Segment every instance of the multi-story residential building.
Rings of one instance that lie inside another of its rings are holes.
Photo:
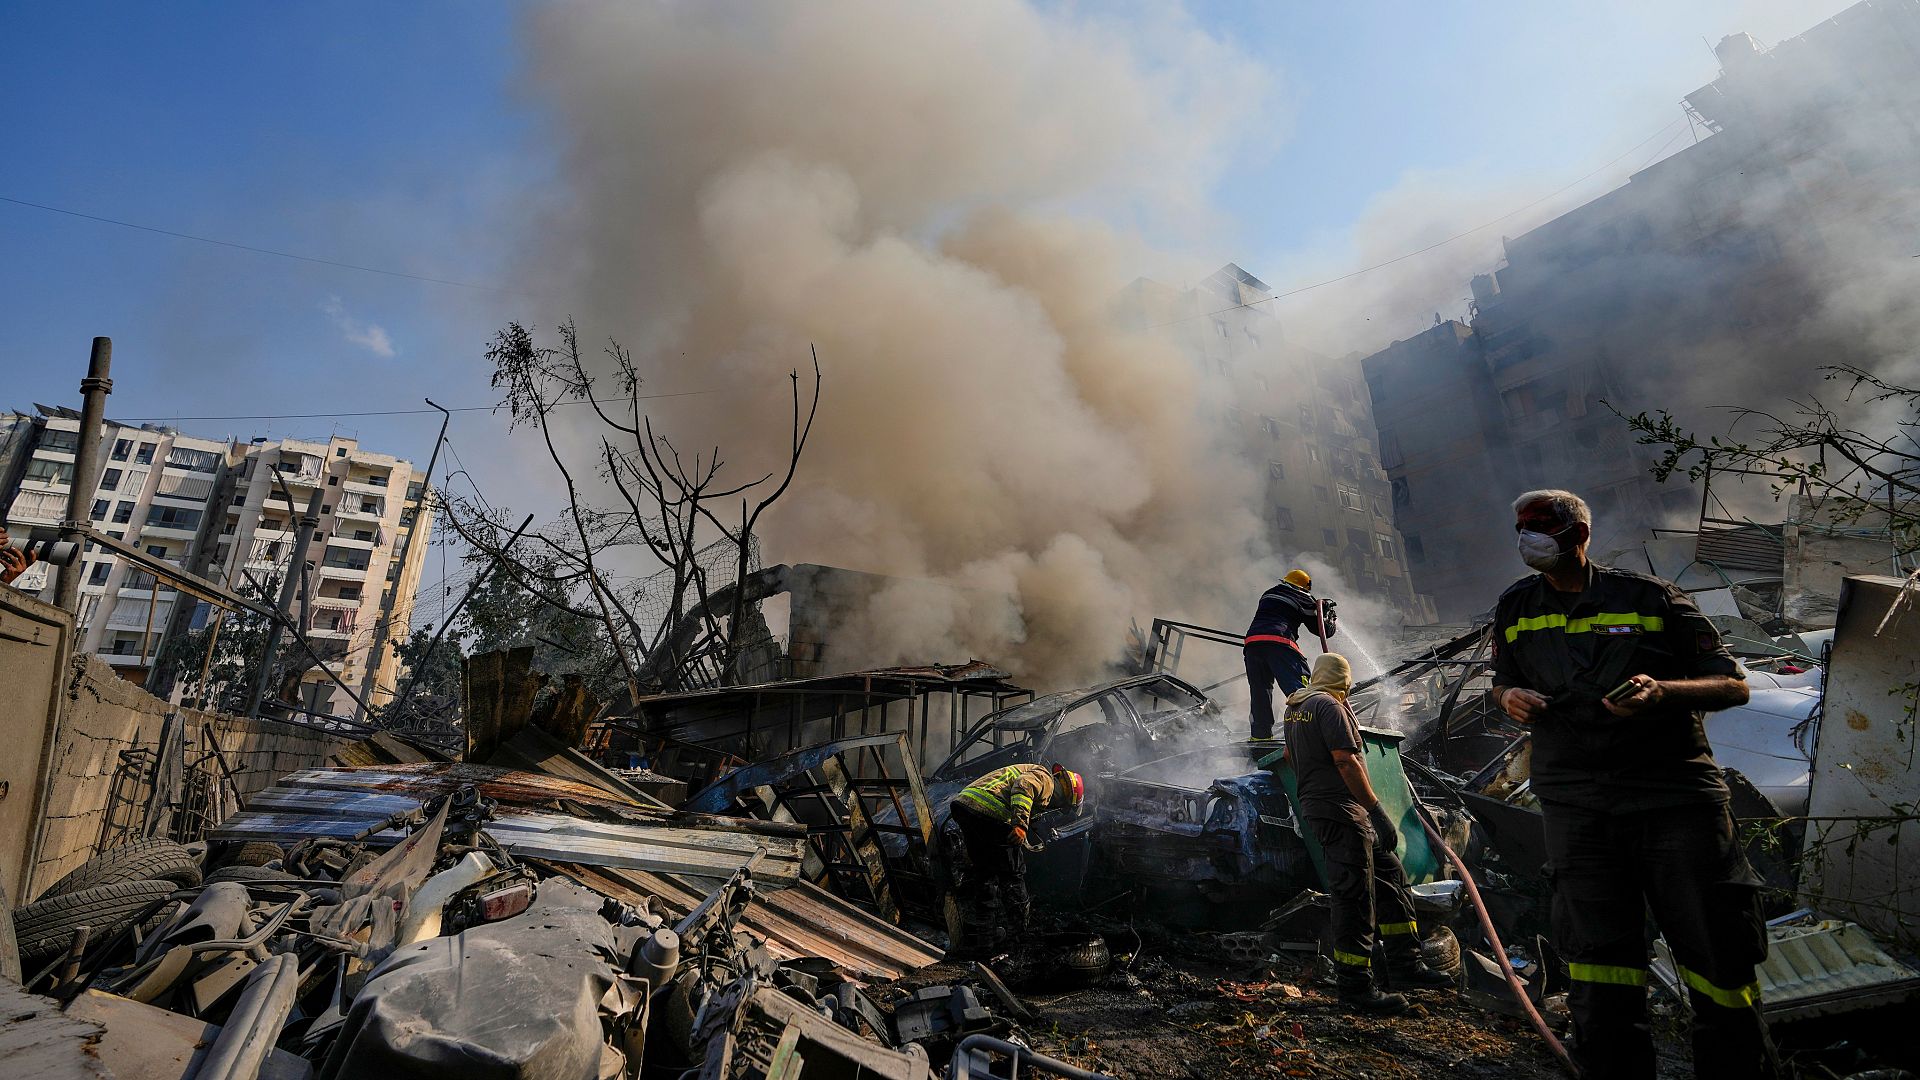
[[[387,624],[389,642],[405,638],[431,528],[421,475],[408,461],[359,449],[355,440],[232,443],[188,437],[172,429],[103,424],[102,469],[91,481],[94,526],[151,554],[239,591],[251,582],[277,600],[275,584],[291,572],[301,576],[292,613],[335,676],[377,705],[391,697],[400,664],[391,646],[378,659],[371,655],[377,627]],[[102,549],[89,549],[80,560],[82,648],[99,654],[130,680],[147,682],[167,639],[204,626],[211,612],[205,603],[179,603],[180,593]],[[80,419],[71,410],[45,409],[42,416],[0,416],[0,490],[10,497],[6,520],[13,525],[55,525],[65,517],[74,473]],[[315,667],[300,676],[299,704],[315,713],[351,713],[354,704],[325,673]],[[296,520],[315,490],[321,491],[321,515],[302,568],[290,567]],[[50,599],[54,581],[47,567],[39,565],[14,584]]]
[[[336,438],[323,442],[261,440],[233,448],[234,477],[217,512],[222,518],[212,555],[213,576],[237,585],[252,576],[263,583],[287,573],[298,520],[315,490],[321,494],[321,513],[308,549],[297,614],[309,637],[333,673],[355,690],[368,687],[370,704],[380,705],[395,692],[399,661],[390,644],[377,659],[371,655],[378,628],[385,621],[390,643],[405,639],[425,557],[432,512],[423,499],[424,475],[405,460],[360,449],[355,440]],[[354,706],[327,675],[316,669],[302,675],[299,692],[303,707],[322,713],[348,712]]]
[[[1332,358],[1288,342],[1265,301],[1271,294],[1270,286],[1230,263],[1192,289],[1180,290],[1142,279],[1128,288],[1118,305],[1120,323],[1169,336],[1202,372],[1201,407],[1216,427],[1219,441],[1250,463],[1262,478],[1260,515],[1267,528],[1268,547],[1283,557],[1315,556],[1341,570],[1347,586],[1392,605],[1410,623],[1432,622],[1432,602],[1415,589],[1391,515],[1389,485],[1376,451],[1374,424],[1357,357]]]
[[[1434,592],[1442,619],[1459,620],[1491,608],[1501,589],[1525,571],[1506,551],[1512,496],[1533,487],[1579,490],[1595,507],[1595,554],[1631,547],[1658,527],[1732,526],[1749,513],[1778,514],[1759,491],[1743,509],[1718,485],[1711,506],[1683,474],[1659,484],[1622,416],[1670,409],[1696,430],[1729,418],[1713,406],[1792,407],[1792,398],[1821,390],[1820,364],[1876,365],[1877,339],[1900,338],[1900,280],[1911,277],[1911,239],[1920,227],[1920,1],[1859,3],[1800,37],[1763,51],[1744,34],[1719,45],[1723,75],[1684,100],[1704,138],[1632,176],[1626,185],[1506,243],[1504,266],[1473,279],[1470,322],[1445,322],[1362,361],[1393,492],[1394,513],[1424,587]]]

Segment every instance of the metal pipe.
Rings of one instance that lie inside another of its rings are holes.
[[[386,590],[367,663],[367,693],[359,698],[354,718],[363,722],[369,709],[373,690],[377,685],[377,674],[387,639],[396,596],[401,585],[397,577],[392,590]],[[443,419],[423,477],[421,503],[425,500],[450,419],[450,412],[428,399],[423,399],[431,407],[443,413]],[[400,565],[400,574],[404,576],[407,557],[421,526],[420,506],[416,506],[414,520],[395,557]],[[403,507],[405,501],[403,489],[402,496]]]
[[[298,955],[284,952],[271,957],[251,974],[231,1013],[194,1076],[194,1080],[256,1080],[295,1004],[299,982]]]
[[[94,337],[87,373],[80,385],[83,400],[73,474],[71,478],[67,511],[61,526],[61,540],[78,543],[84,539],[79,529],[89,520],[88,510],[97,482],[105,399],[112,389],[110,374],[112,343],[109,337]],[[77,614],[83,564],[77,560],[73,564],[56,567],[57,578],[55,606]]]
[[[298,589],[299,571],[304,562],[305,553],[318,522],[324,488],[316,486],[305,513],[300,517],[291,559],[276,605],[276,618],[269,629],[255,682],[241,716],[256,716],[275,665],[283,619],[288,619],[290,607]],[[283,492],[291,508],[291,496],[283,487]]]
[[[965,1038],[956,1046],[948,1075],[949,1080],[972,1080],[977,1075],[984,1077],[992,1075],[986,1073],[976,1074],[972,1069],[972,1056],[975,1051],[1000,1054],[1013,1060],[1012,1075],[1019,1076],[1023,1065],[1038,1072],[1067,1078],[1071,1080],[1114,1080],[1106,1074],[1092,1072],[1041,1054],[1020,1044],[982,1034],[975,1034]]]

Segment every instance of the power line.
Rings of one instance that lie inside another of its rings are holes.
[[[1145,327],[1150,330],[1257,306],[1308,292],[1357,277],[1416,257],[1493,226],[1546,202],[1583,183],[1632,155],[1682,121],[1677,119],[1669,122],[1624,152],[1580,177],[1545,195],[1500,216],[1416,250],[1334,277],[1256,300],[1166,321]]]
[[[440,409],[418,409],[355,411],[306,414],[249,414],[218,416],[182,416],[126,417],[117,418],[117,422],[132,423],[173,421],[198,422],[241,420],[300,420],[438,414]],[[717,393],[716,388],[694,391],[595,399],[585,399],[556,402],[555,406],[570,406],[590,404],[614,404],[638,400],[642,401],[668,399]],[[446,412],[496,412],[505,405],[492,405],[449,408]]]
[[[47,212],[185,240],[286,259],[422,282],[483,291],[502,292],[514,291],[499,286],[448,279],[327,259],[192,234],[73,210],[0,194],[0,201]]]

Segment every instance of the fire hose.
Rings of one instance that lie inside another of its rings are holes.
[[[1514,998],[1545,1043],[1571,1074],[1577,1077],[1580,1073],[1563,1044],[1554,1034],[1532,1002],[1510,962],[1473,877],[1463,860],[1448,846],[1432,822],[1409,783],[1413,809],[1432,845],[1441,852],[1457,871],[1478,917],[1481,929],[1490,944]]]

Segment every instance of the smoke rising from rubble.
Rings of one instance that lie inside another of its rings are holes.
[[[762,530],[769,561],[816,561],[962,587],[881,590],[865,619],[837,634],[832,667],[989,658],[1043,687],[1095,680],[1120,658],[1129,621],[1163,614],[1234,625],[1283,568],[1262,546],[1256,475],[1212,445],[1196,419],[1198,384],[1189,361],[1165,343],[1112,329],[1108,310],[1120,288],[1147,270],[1190,281],[1202,263],[1169,259],[1095,217],[1205,230],[1204,196],[1231,138],[1214,103],[1263,94],[1259,71],[1174,15],[1124,29],[1010,2],[941,6],[859,2],[743,11],[726,5],[568,5],[533,17],[534,89],[559,122],[571,200],[541,247],[591,302],[580,324],[632,346],[656,389],[720,386],[722,394],[682,399],[655,421],[682,446],[720,445],[743,476],[784,460],[790,371],[817,345],[824,374],[823,409],[795,486]]]

